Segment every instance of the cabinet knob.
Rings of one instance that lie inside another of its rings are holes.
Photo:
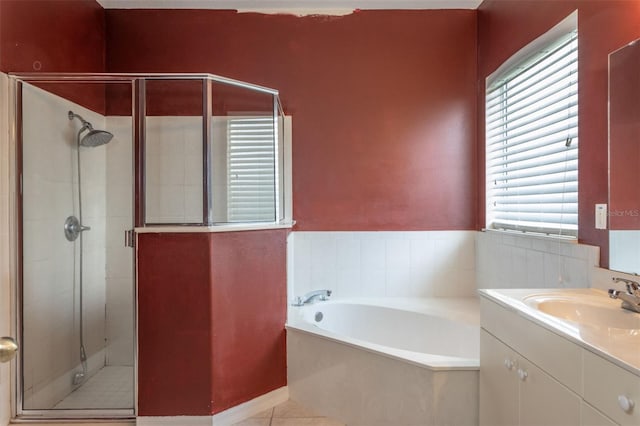
[[[528,376],[528,374],[525,370],[521,369],[518,369],[517,372],[518,376],[521,381],[525,381]]]
[[[625,413],[630,414],[633,410],[635,404],[633,400],[624,395],[619,395],[618,398],[618,403],[620,407]]]
[[[508,370],[512,370],[514,367],[514,361],[508,358],[507,357],[504,361],[504,365]]]

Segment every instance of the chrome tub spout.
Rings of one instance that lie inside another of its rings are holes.
[[[296,297],[291,306],[302,306],[306,304],[311,303],[316,300],[320,300],[322,301],[326,300],[331,296],[332,292],[331,290],[324,289],[320,290],[317,290],[307,293],[301,297]]]

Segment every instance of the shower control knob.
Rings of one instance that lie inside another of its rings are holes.
[[[65,221],[64,226],[64,230],[65,236],[68,241],[74,241],[77,239],[81,232],[86,231],[91,229],[90,227],[81,225],[81,224],[77,217],[73,216],[69,216]]]
[[[0,338],[0,362],[4,363],[9,361],[14,358],[18,350],[18,346],[16,342],[13,338],[4,336]]]
[[[508,370],[512,370],[514,367],[514,363],[512,359],[506,358],[504,361],[504,365]]]

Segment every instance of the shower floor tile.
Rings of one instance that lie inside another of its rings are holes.
[[[57,404],[53,409],[124,409],[133,408],[134,404],[133,381],[133,367],[110,366],[106,366],[99,371],[82,385]]]

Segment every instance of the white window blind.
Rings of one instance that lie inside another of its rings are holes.
[[[563,235],[576,236],[578,227],[578,59],[577,32],[573,31],[528,59],[505,72],[487,89],[486,112],[487,223],[489,228],[528,231]]]
[[[274,120],[271,116],[231,117],[228,123],[228,160],[227,212],[229,221],[274,221],[276,213],[276,145]]]

